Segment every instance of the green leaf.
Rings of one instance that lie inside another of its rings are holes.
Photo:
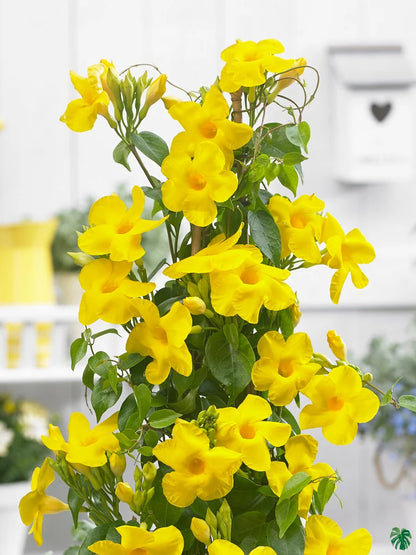
[[[140,426],[144,420],[147,416],[151,406],[152,398],[151,393],[148,387],[144,384],[142,384],[133,386],[133,393],[135,397],[137,405],[139,416],[140,421],[141,419]]]
[[[125,523],[119,521],[115,521],[110,524],[102,524],[95,527],[88,533],[79,551],[79,555],[91,555],[91,551],[87,548],[94,543],[101,540],[107,540],[112,541],[115,543],[120,543],[121,538],[115,528],[115,527]]]
[[[87,351],[88,343],[81,337],[76,339],[72,343],[70,347],[71,369],[73,370],[78,362],[86,355]]]
[[[239,341],[239,334],[237,326],[233,323],[229,323],[231,324],[224,324],[223,328],[222,329],[225,336],[228,342],[232,345],[234,349],[238,349]]]
[[[123,141],[121,141],[115,148],[113,152],[113,158],[115,162],[119,163],[125,167],[128,171],[132,171],[131,170],[130,166],[128,162],[128,157],[131,152],[131,151],[128,145]]]
[[[335,489],[335,481],[330,479],[329,477],[324,477],[320,482],[317,491],[314,492],[315,501],[318,510],[321,515],[324,510],[325,506],[331,497]]]
[[[274,549],[279,555],[304,555],[305,544],[304,529],[299,517],[296,517],[295,521],[290,525],[283,537],[279,538],[279,529],[276,522],[269,523],[267,527],[267,545]]]
[[[286,499],[276,505],[275,516],[279,529],[279,538],[283,537],[289,527],[293,522],[297,516],[299,508],[298,505],[298,494]]]
[[[303,148],[306,153],[308,152],[307,147],[310,137],[310,128],[307,122],[303,121],[296,125],[286,127],[286,135],[290,142],[296,146]]]
[[[94,385],[94,373],[91,369],[88,364],[87,364],[84,369],[82,377],[82,382],[85,386],[91,390],[93,389]]]
[[[152,413],[149,417],[149,424],[154,428],[158,429],[165,428],[169,426],[175,422],[178,417],[182,416],[182,415],[172,410],[168,409],[162,409]]]
[[[96,339],[102,336],[109,334],[115,334],[121,337],[118,330],[114,328],[109,328],[96,333],[92,334],[91,338],[94,339]]]
[[[265,538],[265,521],[266,515],[259,511],[249,511],[237,515],[233,518],[232,529],[233,541],[240,544],[247,535],[254,536],[257,540],[257,544],[261,544],[261,540]]]
[[[107,387],[108,380],[101,377],[95,385],[91,395],[91,403],[95,412],[97,420],[98,422],[101,418],[101,417],[106,410],[115,405],[121,394],[122,390],[122,385],[119,383],[117,386],[117,390],[115,393],[111,387]]]
[[[412,412],[416,412],[416,397],[412,395],[403,395],[398,398],[398,402],[400,406],[406,408]]]
[[[159,434],[154,430],[149,430],[145,432],[144,437],[144,442],[147,446],[154,447],[156,446],[159,441]]]
[[[293,334],[294,330],[293,318],[291,313],[290,308],[286,308],[286,309],[279,311],[280,319],[280,328],[283,335],[286,341],[289,336]]]
[[[147,131],[143,131],[138,134],[132,133],[130,136],[133,145],[150,159],[160,166],[165,158],[169,153],[169,148],[165,141],[160,137],[154,133]]]
[[[74,490],[70,488],[68,491],[68,505],[70,509],[73,520],[74,526],[77,527],[78,523],[78,518],[79,512],[83,504],[83,499],[77,495],[77,494]]]
[[[227,391],[230,397],[230,401],[233,402],[238,394],[247,386],[251,378],[251,370],[255,361],[255,355],[249,342],[245,336],[240,334],[237,349],[227,340],[222,330],[215,333],[208,339],[205,352],[207,364],[213,376],[221,383],[227,387]]]
[[[279,504],[284,500],[300,493],[306,485],[307,486],[311,481],[312,477],[305,472],[301,471],[294,474],[285,484],[280,495],[278,503]]]
[[[121,433],[125,430],[132,430],[137,431],[140,427],[143,421],[140,416],[137,405],[136,400],[133,393],[129,394],[121,405],[118,417],[118,426]]]
[[[283,157],[283,161],[284,165],[291,166],[295,166],[293,165],[299,164],[303,161],[307,159],[307,158],[300,153],[298,152],[292,152],[285,154]]]
[[[266,257],[272,261],[274,265],[278,265],[280,261],[281,249],[281,239],[279,230],[273,218],[270,213],[264,210],[260,210],[256,212],[250,211],[248,213],[248,221],[252,237],[256,245]]]
[[[290,424],[295,434],[300,434],[301,432],[299,425],[296,419],[292,413],[284,406],[278,408],[278,413],[281,419]]]
[[[402,528],[394,527],[391,532],[390,537],[391,542],[395,549],[406,550],[410,545],[410,540],[412,536],[409,530]]]
[[[102,351],[100,351],[91,356],[88,360],[88,364],[92,371],[103,378],[107,378],[108,374],[111,369],[113,365],[108,354]]]
[[[278,175],[278,179],[283,186],[287,188],[295,195],[296,195],[299,177],[295,169],[292,166],[280,165],[280,170]]]

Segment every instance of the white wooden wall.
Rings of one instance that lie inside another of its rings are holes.
[[[112,60],[119,69],[141,62],[153,62],[175,82],[189,89],[212,83],[221,66],[220,51],[237,39],[277,38],[285,44],[288,57],[304,57],[321,72],[322,84],[316,101],[305,116],[312,128],[310,159],[305,165],[305,193],[315,193],[326,201],[327,208],[348,230],[358,226],[376,247],[379,256],[368,273],[372,281],[367,290],[346,289],[341,299],[341,308],[331,307],[327,299],[330,275],[317,273],[307,281],[296,282],[306,307],[302,328],[311,334],[317,349],[324,349],[324,335],[329,328],[337,328],[357,354],[362,354],[370,337],[375,333],[387,333],[394,339],[399,339],[408,327],[416,301],[416,293],[413,276],[416,262],[414,209],[416,198],[414,180],[367,187],[345,187],[333,181],[331,164],[331,97],[326,52],[329,45],[340,44],[397,43],[403,45],[412,61],[416,58],[416,37],[414,31],[416,4],[411,0],[239,0],[62,0],[0,0],[0,114],[7,127],[0,133],[0,223],[13,222],[23,218],[43,219],[72,204],[80,204],[88,194],[96,197],[113,191],[119,183],[143,184],[140,173],[130,174],[112,161],[112,151],[117,141],[105,122],[100,120],[90,133],[74,134],[58,121],[68,102],[77,96],[69,80],[69,68],[85,75],[87,67],[104,57]],[[345,506],[343,513],[334,508],[334,514],[347,532],[360,525],[368,527],[378,542],[385,542],[392,526],[400,526],[400,495],[380,490],[367,455],[373,447],[359,445],[339,450],[325,446],[322,441],[321,457],[345,473],[345,482],[338,487]],[[162,111],[153,118],[161,133],[168,139],[178,130]]]

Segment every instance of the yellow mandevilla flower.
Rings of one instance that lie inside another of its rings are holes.
[[[238,408],[230,407],[218,409],[219,416],[217,422],[216,445],[226,447],[241,454],[243,462],[250,468],[257,471],[264,471],[270,468],[271,460],[267,442],[277,447],[285,444],[291,435],[291,425],[283,423],[266,421],[271,415],[272,411],[268,402],[260,396],[248,394]]]
[[[220,539],[213,541],[208,547],[208,555],[244,555],[243,550],[239,547],[226,540]],[[271,547],[259,546],[250,552],[249,555],[277,555],[275,551]]]
[[[223,91],[230,92],[235,92],[242,86],[247,87],[251,87],[263,84],[266,79],[265,72],[269,71],[273,73],[278,73],[290,69],[293,65],[294,59],[285,60],[274,55],[284,52],[284,47],[279,41],[272,39],[266,39],[258,42],[237,40],[236,43],[228,47],[221,52],[221,59],[226,62],[222,70],[220,78],[220,87]]]
[[[314,195],[303,195],[292,202],[285,197],[278,195],[274,195],[269,202],[268,207],[279,229],[281,237],[282,245],[281,257],[283,258],[292,253],[296,256],[308,262],[317,264],[321,262],[321,252],[315,240],[320,237],[322,227],[323,217],[317,213],[322,211],[326,204]]]
[[[272,98],[268,97],[268,102],[270,102],[283,90],[291,85],[300,78],[298,77],[303,74],[305,67],[308,63],[304,57],[293,60],[293,64],[289,70],[284,72],[280,77],[276,87],[271,94]]]
[[[144,321],[135,326],[129,336],[126,345],[127,353],[139,353],[144,356],[151,356],[154,360],[148,364],[145,371],[145,376],[150,384],[159,384],[165,381],[169,374],[171,368],[185,376],[189,376],[192,371],[192,358],[185,341],[192,328],[192,318],[187,308],[179,302],[175,302],[168,313],[161,318],[157,306],[150,301],[138,300],[139,312]]]
[[[98,555],[181,555],[183,550],[184,542],[183,538],[179,530],[173,526],[159,528],[152,531],[147,531],[137,526],[123,525],[116,528],[121,537],[121,545],[108,540],[102,540],[94,543],[88,547],[89,551]]]
[[[71,414],[68,426],[68,441],[65,441],[59,428],[53,425],[49,425],[49,436],[42,436],[42,440],[45,446],[55,452],[63,452],[68,463],[83,465],[87,467],[96,467],[103,466],[107,461],[107,452],[111,453],[120,449],[119,443],[113,432],[117,429],[118,423],[118,411],[92,429],[86,417],[82,413],[76,412]]]
[[[327,517],[322,515],[312,515],[307,519],[305,530],[306,534],[304,555],[369,555],[372,544],[372,539],[370,533],[365,529],[361,528],[342,538],[342,529],[334,521]]]
[[[163,477],[162,484],[164,495],[171,504],[178,507],[186,507],[192,504],[197,497],[206,501],[220,498],[228,494],[233,486],[233,476],[241,464],[241,455],[224,447],[216,447],[210,448],[210,442],[206,432],[196,425],[177,418],[172,434],[172,438],[160,443],[153,449],[153,453],[160,461],[174,469]]]
[[[238,315],[248,322],[254,324],[258,322],[260,309],[264,305],[268,310],[278,311],[288,307],[295,303],[296,297],[291,288],[282,282],[290,276],[290,271],[262,264],[263,256],[260,250],[247,245],[250,256],[239,266],[225,271],[215,270],[210,273],[211,295],[211,300],[214,310],[224,316],[231,316]],[[229,257],[233,257],[235,251],[229,251]],[[241,251],[246,245],[241,245]]]
[[[81,250],[90,255],[104,255],[109,254],[110,259],[114,261],[134,261],[146,254],[141,244],[142,233],[155,229],[167,219],[153,220],[145,220],[141,218],[145,200],[144,194],[140,187],[134,186],[132,190],[133,203],[129,210],[117,194],[102,197],[92,205],[88,216],[90,227],[78,238],[78,245]]]
[[[99,319],[115,324],[124,324],[137,314],[135,299],[148,294],[156,287],[154,283],[144,283],[131,280],[127,277],[132,267],[132,262],[114,262],[105,258],[100,258],[85,265],[79,275],[80,285],[85,291],[81,299],[79,311],[79,320],[84,325],[89,325]]]
[[[318,450],[318,441],[309,435],[298,435],[289,439],[285,446],[285,457],[287,465],[283,462],[279,461],[272,461],[270,469],[266,471],[266,473],[270,487],[277,496],[281,495],[284,485],[292,476],[298,472],[306,472],[313,480],[334,475],[334,470],[326,463],[314,463]],[[306,520],[313,495],[313,491],[318,489],[319,482],[318,480],[307,485],[299,494],[299,507],[298,514]]]
[[[101,78],[105,78],[108,68],[108,62],[93,65],[88,68],[88,77],[82,77],[70,70],[70,75],[73,86],[80,93],[81,98],[71,101],[68,105],[64,114],[61,116],[60,121],[64,122],[72,131],[81,132],[89,131],[93,127],[98,115],[107,116],[110,99],[108,95],[104,90]]]
[[[19,507],[20,516],[23,523],[27,526],[32,525],[29,533],[33,533],[33,537],[39,546],[43,543],[42,531],[43,517],[44,514],[54,514],[62,511],[69,510],[69,506],[55,497],[50,496],[45,493],[46,488],[54,481],[55,477],[54,472],[49,463],[52,459],[46,458],[41,466],[34,469],[31,481],[31,491],[20,500]]]
[[[356,435],[359,423],[367,422],[375,416],[379,407],[379,399],[375,394],[362,386],[362,381],[356,370],[349,366],[337,366],[326,375],[316,375],[302,391],[313,403],[305,406],[302,410],[299,417],[299,422],[301,429],[316,428],[322,428],[322,433],[327,440],[336,445],[345,445],[351,443]]]
[[[252,379],[255,389],[259,391],[268,391],[268,398],[274,405],[281,406],[286,405],[292,401],[300,389],[306,386],[320,368],[319,364],[311,362],[313,351],[311,342],[306,333],[294,333],[285,340],[282,334],[276,331],[268,331],[258,341],[257,349],[260,357],[255,363],[252,370]]]
[[[178,102],[170,107],[169,114],[183,126],[185,132],[179,134],[173,139],[171,151],[175,153],[179,150],[183,152],[193,151],[198,143],[205,141],[211,141],[217,144],[223,152],[227,163],[227,169],[231,168],[234,157],[233,151],[245,145],[252,137],[253,129],[248,125],[231,121],[227,119],[229,115],[229,106],[224,97],[216,86],[211,86],[204,98],[202,105],[195,102]]]
[[[224,202],[230,198],[237,189],[238,181],[236,174],[225,169],[225,157],[220,148],[214,143],[206,141],[197,144],[192,157],[185,152],[176,152],[167,156],[162,163],[162,172],[168,179],[162,186],[162,196],[163,202],[168,209],[174,212],[183,211],[185,218],[192,224],[202,227],[206,226],[213,222],[217,214],[216,202]]]
[[[373,261],[375,257],[375,252],[373,246],[369,243],[358,229],[354,229],[348,233],[346,235],[337,221],[332,215],[327,214],[323,227],[322,235],[322,239],[326,244],[328,254],[324,257],[323,262],[329,267],[337,270],[332,278],[330,288],[330,296],[332,301],[337,305],[345,281],[349,274],[355,287],[360,288],[364,288],[368,283],[368,278],[360,269],[359,264],[367,264]]]

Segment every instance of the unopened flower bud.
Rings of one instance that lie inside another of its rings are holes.
[[[341,337],[334,330],[330,330],[327,334],[327,341],[330,348],[333,354],[339,359],[345,361],[347,356],[346,347]]]
[[[142,507],[144,500],[144,495],[142,491],[138,490],[134,493],[132,501],[129,506],[137,513],[139,513]]]
[[[110,468],[113,473],[117,478],[121,478],[125,470],[126,466],[126,458],[124,454],[123,455],[119,455],[116,453],[112,453],[112,454],[109,459]]]
[[[281,91],[291,85],[304,71],[307,62],[305,58],[299,58],[293,61],[292,69],[281,74],[278,82],[275,88],[267,98],[267,104],[271,103]]]
[[[192,519],[190,528],[195,538],[200,542],[207,545],[211,542],[211,537],[210,528],[205,520],[199,518],[193,517]]]
[[[140,485],[141,485],[143,477],[143,473],[139,467],[136,467],[134,471],[134,477],[136,488],[137,490]]]
[[[115,492],[116,495],[119,500],[126,503],[130,505],[133,499],[134,495],[133,489],[131,487],[128,483],[124,482],[119,482],[116,487]]]
[[[151,83],[147,90],[144,105],[140,111],[139,116],[141,121],[146,115],[150,107],[154,104],[159,100],[160,100],[166,91],[166,87],[167,77],[164,73],[151,82]]]
[[[82,267],[90,262],[94,260],[94,258],[88,254],[81,252],[67,252],[67,253],[73,260],[75,264],[81,267]]]
[[[210,529],[211,535],[213,539],[217,539],[217,526],[218,524],[217,519],[213,512],[208,508],[206,513],[205,520],[208,525]]]
[[[142,469],[144,480],[146,485],[151,486],[156,476],[157,472],[156,466],[151,462],[147,462],[143,465]]]
[[[221,534],[222,538],[227,540],[231,540],[231,531],[232,521],[231,510],[228,502],[224,499],[217,513],[218,524]]]
[[[206,305],[205,303],[200,297],[196,296],[191,296],[193,297],[187,297],[183,300],[183,304],[189,311],[192,315],[199,315],[204,314],[204,313],[206,309]]]
[[[364,374],[363,379],[364,382],[371,383],[373,380],[373,374],[369,372],[368,372]]]

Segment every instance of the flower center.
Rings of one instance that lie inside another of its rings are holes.
[[[291,222],[291,226],[295,228],[301,229],[305,228],[307,222],[305,220],[300,214],[296,214],[292,216],[290,220]]]
[[[283,377],[289,377],[293,374],[294,370],[292,363],[289,361],[281,361],[279,365],[279,371],[278,369],[279,374]]]
[[[104,283],[101,289],[101,292],[104,293],[110,293],[114,291],[118,288],[118,284],[117,284],[112,281],[108,281]]]
[[[332,396],[334,397],[329,398],[327,403],[328,409],[333,411],[337,411],[343,408],[344,404],[344,403],[343,399],[337,396]],[[334,554],[336,553],[334,550]]]
[[[189,177],[189,182],[190,188],[194,190],[199,191],[205,188],[207,182],[205,178],[202,174],[198,173],[191,173]]]
[[[129,232],[133,228],[133,224],[130,222],[123,222],[118,226],[117,231],[117,233],[120,234],[124,234]]]
[[[189,470],[191,474],[193,474],[198,475],[203,473],[205,469],[205,465],[204,461],[198,458],[193,458],[190,463],[189,466]]]
[[[251,424],[247,422],[240,427],[240,435],[245,439],[252,439],[256,436],[256,432],[255,427]]]
[[[243,283],[248,284],[254,284],[258,283],[259,279],[258,273],[255,269],[251,268],[246,268],[242,273],[240,277]]]
[[[129,555],[147,555],[148,551],[141,548],[137,548],[129,552]]]
[[[161,326],[159,326],[154,329],[154,335],[156,340],[165,345],[168,344],[168,340],[166,332]]]
[[[327,550],[326,553],[326,555],[337,555],[339,554],[339,550],[337,546],[332,546],[330,545]]]
[[[217,133],[217,126],[213,122],[208,120],[208,121],[203,122],[200,126],[200,131],[203,136],[207,139],[214,139]]]

